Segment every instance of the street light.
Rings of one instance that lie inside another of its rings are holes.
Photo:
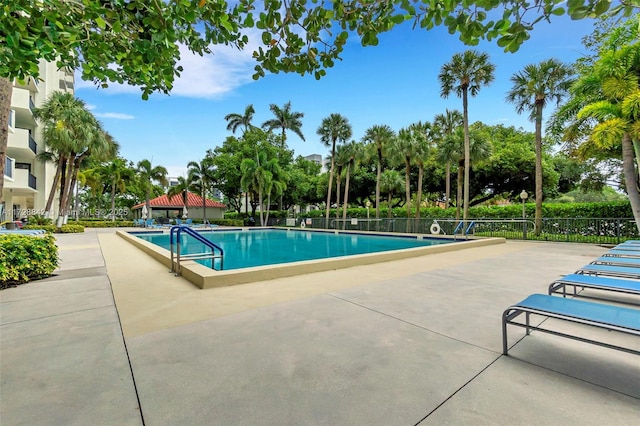
[[[520,197],[522,201],[522,216],[524,220],[526,218],[525,209],[525,203],[528,198],[529,195],[528,194],[525,190],[522,190],[521,194],[520,192]]]
[[[522,201],[522,208],[523,228],[523,239],[526,240],[527,238],[527,224],[525,220],[526,219],[525,206],[525,202],[528,198],[528,193],[524,190],[522,190],[521,194],[520,192],[520,197]]]

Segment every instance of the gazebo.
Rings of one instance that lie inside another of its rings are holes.
[[[182,218],[184,214],[185,204],[183,201],[183,194],[179,194],[169,198],[166,194],[149,200],[150,209],[147,213],[147,218]],[[203,197],[188,191],[186,207],[188,217],[195,219],[204,219]],[[225,204],[212,200],[206,199],[206,215],[207,219],[223,218],[226,208]],[[147,203],[143,202],[133,206],[131,209],[135,218],[142,218],[142,208]]]

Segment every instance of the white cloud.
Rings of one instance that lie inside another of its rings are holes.
[[[131,120],[135,118],[133,115],[122,113],[111,112],[107,112],[105,113],[95,113],[94,115],[99,118],[107,118],[123,120]]]
[[[96,109],[96,105],[90,104],[86,104],[85,106],[87,110],[91,110],[89,111]]]
[[[260,33],[255,30],[246,33],[252,41],[244,50],[239,50],[231,46],[217,45],[212,47],[212,54],[202,56],[191,53],[185,45],[179,46],[181,60],[177,63],[184,68],[181,74],[175,81],[171,95],[195,98],[217,98],[232,91],[241,86],[252,82],[253,69],[256,63],[252,56],[260,41]],[[99,89],[111,94],[120,93],[133,93],[140,94],[140,87],[114,83],[110,83],[108,89]],[[77,72],[76,79],[76,90],[91,88],[98,88],[93,82],[81,80],[81,73]]]

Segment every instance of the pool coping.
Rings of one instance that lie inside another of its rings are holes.
[[[492,238],[468,237],[468,239],[460,240],[452,243],[382,252],[304,261],[223,271],[213,270],[192,260],[180,261],[181,276],[201,289],[205,289],[223,287],[319,272],[422,256],[430,254],[458,251],[467,248],[485,246],[506,243],[506,238]],[[170,251],[137,237],[129,231],[119,230],[115,233],[170,269],[172,268]],[[420,238],[453,240],[450,236],[441,236],[426,234],[404,233],[395,233],[337,230],[284,228],[296,232],[317,232]],[[220,228],[216,231],[239,230],[250,230],[255,228],[233,227],[235,228]],[[277,227],[265,227],[260,229],[284,229]],[[148,233],[158,233],[158,230],[153,230]],[[139,234],[146,231],[132,231]]]

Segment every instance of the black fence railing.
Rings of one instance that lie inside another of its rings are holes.
[[[640,235],[633,218],[543,218],[542,229],[537,233],[532,218],[522,219],[518,218],[508,219],[468,219],[466,226],[459,226],[460,222],[453,219],[431,218],[412,219],[402,218],[386,218],[374,219],[350,218],[344,220],[335,218],[330,218],[326,227],[325,218],[295,219],[295,226],[300,227],[303,220],[307,228],[379,232],[434,234],[437,229],[439,235],[450,235],[463,236],[468,228],[469,236],[500,237],[510,239],[567,242],[579,242],[603,244],[617,244],[629,239],[640,239]],[[286,219],[270,219],[268,226],[284,226]]]

